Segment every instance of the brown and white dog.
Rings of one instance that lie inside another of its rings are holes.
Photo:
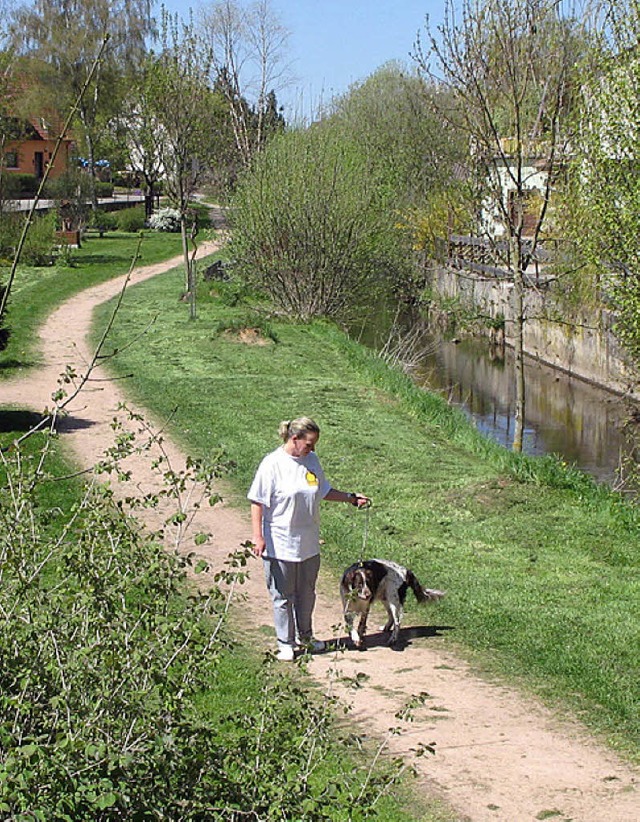
[[[388,618],[383,630],[390,633],[389,644],[397,642],[403,614],[403,608],[408,588],[412,589],[418,601],[422,602],[438,600],[446,595],[442,591],[423,588],[411,570],[391,561],[379,559],[358,562],[346,569],[341,580],[340,589],[346,626],[355,645],[360,649],[363,645],[368,615],[372,604],[377,601],[381,602],[387,610]],[[354,619],[359,614],[358,627],[354,629]]]

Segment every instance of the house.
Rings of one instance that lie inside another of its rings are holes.
[[[530,141],[526,151],[522,157],[518,157],[514,140],[504,138],[500,140],[501,148],[500,157],[496,159],[491,183],[491,195],[484,200],[481,211],[481,221],[484,232],[487,236],[497,239],[507,236],[506,220],[513,225],[521,218],[523,227],[523,236],[531,236],[538,222],[541,205],[548,179],[548,147],[538,141]],[[524,199],[518,197],[517,184],[518,174],[525,193]],[[524,210],[521,215],[517,214],[518,209]]]
[[[7,173],[33,176],[36,182],[40,181],[44,175],[46,167],[51,161],[61,128],[44,117],[33,117],[20,127],[21,138],[7,141],[4,153],[4,169]],[[75,143],[71,137],[64,137],[62,141],[56,157],[49,173],[50,178],[54,179],[59,177],[66,172],[69,167],[72,154],[75,148]]]

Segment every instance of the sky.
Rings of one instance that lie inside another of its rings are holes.
[[[363,80],[386,62],[394,60],[411,65],[410,53],[413,49],[418,31],[423,30],[427,14],[433,27],[442,21],[445,0],[271,0],[271,5],[285,28],[289,31],[290,67],[295,79],[288,88],[278,91],[278,101],[285,106],[285,117],[309,117],[320,104],[345,91],[355,82]],[[186,19],[190,8],[197,10],[202,4],[201,0],[163,0],[168,9]]]

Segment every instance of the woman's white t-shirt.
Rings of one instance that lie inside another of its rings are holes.
[[[247,495],[249,500],[263,505],[263,532],[266,544],[264,557],[296,562],[303,561],[319,553],[319,502],[331,489],[314,451],[303,457],[290,456],[280,447],[262,459]]]

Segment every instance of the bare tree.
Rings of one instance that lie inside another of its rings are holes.
[[[266,0],[260,0],[245,8],[236,0],[221,0],[203,9],[201,16],[201,31],[213,56],[213,85],[223,93],[228,105],[237,151],[244,165],[248,166],[256,152],[263,146],[273,120],[270,116],[275,90],[286,82],[288,69],[285,60],[286,47],[289,33],[282,25]]]
[[[523,359],[526,272],[547,219],[552,191],[566,162],[570,134],[569,119],[576,87],[574,70],[583,40],[578,20],[558,0],[463,0],[458,15],[453,0],[447,0],[444,24],[433,34],[427,23],[427,45],[418,40],[414,56],[420,71],[449,88],[452,105],[442,113],[452,124],[466,134],[470,154],[485,201],[492,206],[502,237],[501,263],[513,280],[514,338],[516,397],[516,419],[513,449],[521,452],[525,417],[525,385]],[[544,172],[544,181],[537,193],[537,210],[531,215],[531,157],[535,157],[535,168]],[[497,234],[481,226],[495,241]],[[525,226],[525,215],[534,216]]]
[[[11,92],[11,85],[14,62],[14,57],[7,28],[5,24],[6,18],[6,3],[0,0],[0,50],[0,215],[2,212],[6,191],[4,170],[6,165],[5,149],[8,140],[15,136],[15,113],[12,109]]]
[[[153,150],[159,150],[167,196],[180,214],[185,272],[185,284],[190,306],[190,317],[195,319],[196,305],[194,260],[188,243],[193,242],[197,228],[195,217],[190,211],[191,199],[206,173],[215,135],[211,126],[212,94],[208,84],[210,66],[208,54],[204,51],[191,23],[187,24],[164,12],[162,26],[162,48],[160,54],[148,62],[144,90],[144,105],[146,114],[154,124],[159,141]]]

